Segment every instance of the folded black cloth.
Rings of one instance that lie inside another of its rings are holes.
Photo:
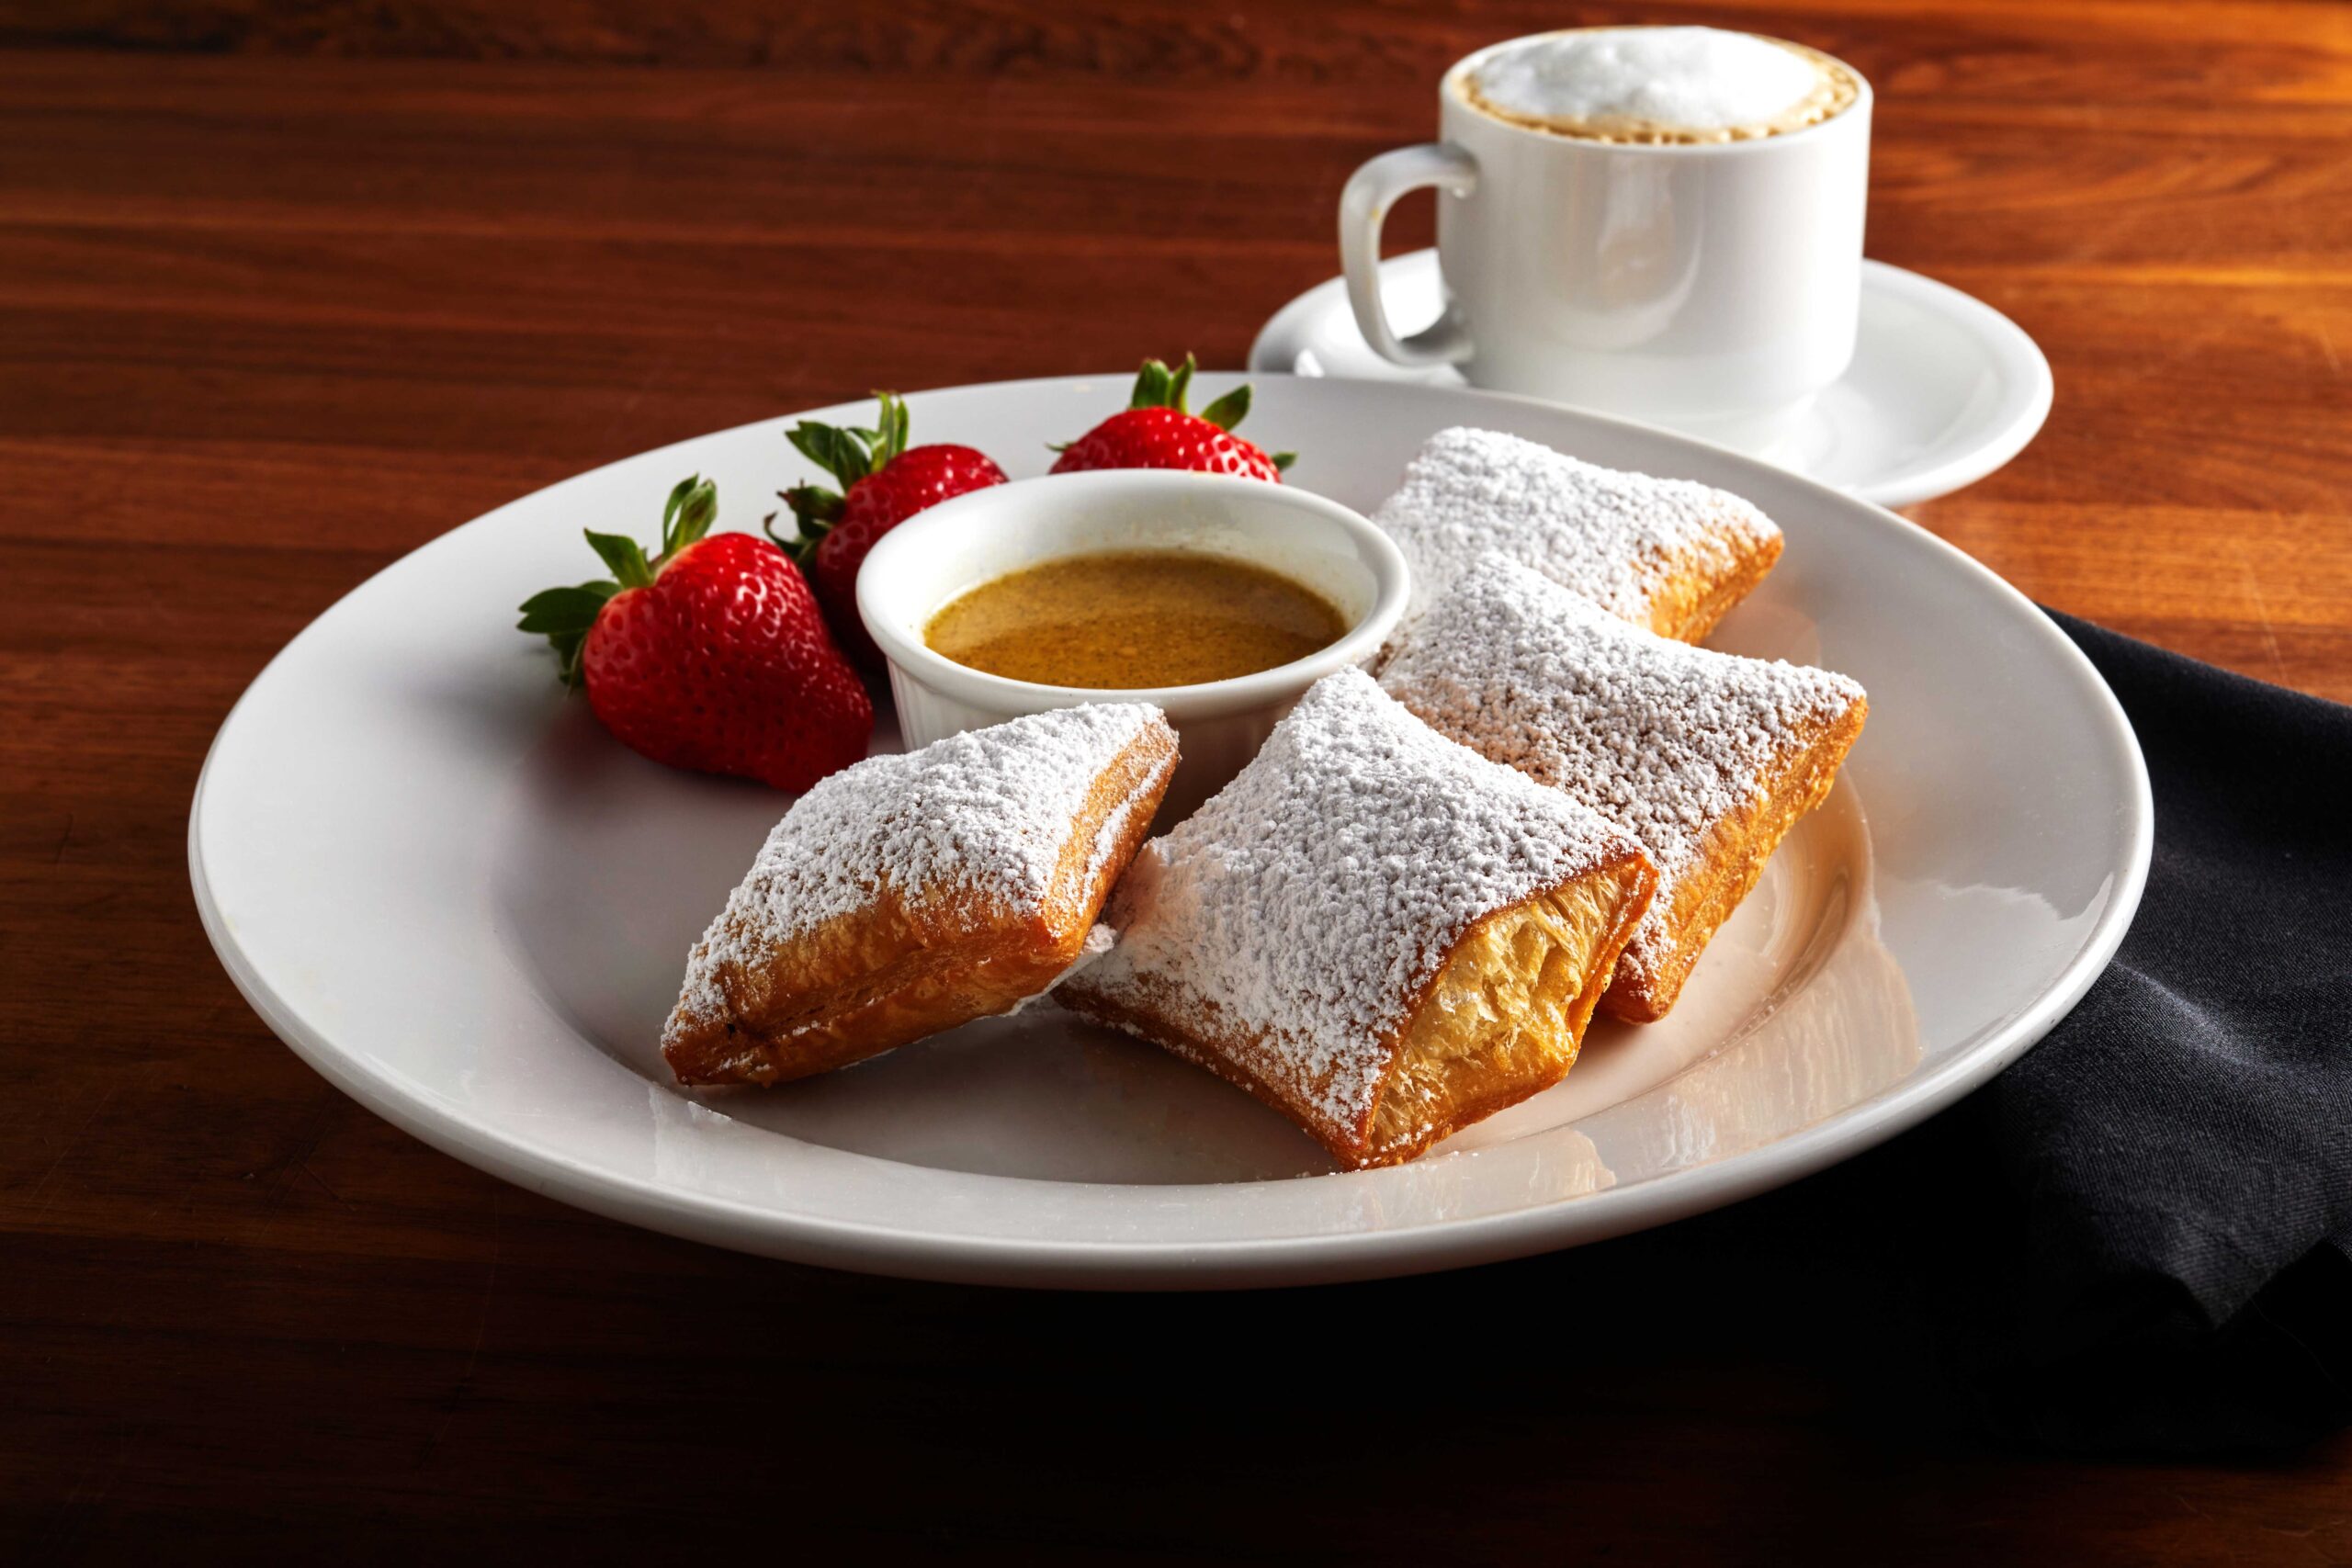
[[[2109,970],[2035,1050],[1966,1101],[1882,1148],[1775,1195],[1600,1252],[1687,1280],[1736,1264],[1743,1295],[1765,1280],[1802,1293],[1851,1289],[1878,1314],[1867,1351],[1898,1373],[1883,1389],[1891,1399],[2026,1441],[2094,1451],[2209,1452],[2291,1445],[2352,1416],[2352,708],[2283,691],[2056,615],[2108,681],[2136,727],[2152,777],[2157,821],[2152,874],[2137,917]]]
[[[2024,1219],[2021,1374],[2046,1378],[2045,1362],[2074,1375],[2037,1398],[2030,1381],[2000,1414],[2086,1438],[2137,1438],[2171,1447],[2278,1437],[2341,1420],[2352,1404],[2352,710],[2220,671],[2062,615],[2054,617],[2100,670],[2132,717],[2148,761],[2158,818],[2151,880],[2136,919],[2109,971],[2038,1049],[1988,1087],[1969,1110]],[[2182,1375],[2172,1390],[2144,1385],[2169,1366]]]

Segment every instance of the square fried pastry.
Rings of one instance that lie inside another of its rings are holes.
[[[1215,1071],[1285,1114],[1351,1168],[1391,1164],[1555,1082],[1571,1067],[1596,1001],[1655,885],[1655,873],[1633,839],[1566,797],[1442,738],[1350,668],[1315,684],[1245,769],[1194,815],[1141,850],[1104,915],[1119,934],[1112,950],[1057,991],[1063,1003]]]
[[[1479,558],[1394,639],[1379,670],[1381,686],[1437,730],[1591,808],[1638,840],[1657,867],[1660,889],[1627,946],[1601,1006],[1615,1017],[1648,1022],[1667,1014],[1707,942],[1754,886],[1772,852],[1795,821],[1824,800],[1868,712],[1864,689],[1840,673],[1696,649],[1634,628],[1515,561],[1491,555]]]
[[[1516,436],[1480,429],[1452,428],[1431,435],[1408,468],[1403,482],[1372,518],[1399,544],[1413,569],[1415,609],[1430,603],[1463,565],[1487,550],[1503,554],[1574,591],[1627,622],[1666,637],[1696,642],[1763,579],[1782,551],[1782,533],[1761,511],[1738,496],[1705,485],[1601,468]]]
[[[774,1083],[831,1069],[985,1015],[1003,1012],[1048,987],[1084,954],[1104,898],[1143,840],[1177,761],[1176,739],[1158,707],[1126,704],[1089,705],[1020,718],[948,738],[910,753],[872,757],[825,779],[800,798],[769,836],[747,876],[692,953],[680,998],[663,1032],[663,1055],[682,1083]]]

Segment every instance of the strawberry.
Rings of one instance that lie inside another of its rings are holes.
[[[1187,412],[1187,392],[1197,365],[1192,355],[1173,372],[1159,359],[1144,360],[1127,409],[1111,416],[1063,448],[1051,471],[1057,473],[1111,468],[1170,468],[1238,475],[1276,482],[1294,459],[1294,453],[1269,455],[1250,442],[1231,434],[1250,408],[1250,389],[1245,383],[1215,400],[1197,416]]]
[[[518,630],[546,636],[559,656],[567,686],[585,685],[591,707],[608,730],[638,752],[671,766],[752,777],[779,789],[799,791],[864,756],[873,723],[872,701],[829,635],[810,591],[793,562],[774,544],[746,533],[707,535],[718,509],[715,482],[692,476],[673,488],[663,510],[662,552],[650,562],[633,538],[588,531],[586,539],[615,574],[613,579],[541,592],[524,604]]]
[[[819,600],[836,637],[855,661],[877,669],[884,661],[855,610],[855,587],[859,570],[876,542],[907,517],[967,491],[1003,483],[1007,478],[996,463],[972,447],[942,444],[908,447],[909,420],[905,403],[891,392],[877,392],[878,429],[841,429],[804,420],[786,434],[793,445],[842,486],[841,492],[808,484],[780,493],[798,525],[795,537],[778,536],[769,517],[769,536],[808,570]]]

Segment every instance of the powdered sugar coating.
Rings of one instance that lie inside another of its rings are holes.
[[[1646,626],[1661,580],[1694,570],[1727,577],[1756,549],[1779,537],[1780,530],[1762,512],[1740,497],[1706,485],[1601,468],[1508,434],[1457,426],[1433,434],[1409,464],[1401,485],[1374,513],[1372,520],[1396,539],[1413,569],[1415,609],[1430,604],[1464,565],[1483,552],[1498,551],[1589,599],[1621,618]]]
[[[1132,818],[1148,795],[1156,801],[1155,790],[1162,789],[1173,773],[1178,757],[1172,750],[1157,767],[1138,778],[1127,795],[1106,814],[1095,835],[1085,873],[1086,883],[1091,886],[1104,871],[1109,860],[1124,841]]]
[[[1435,728],[1589,807],[1638,840],[1659,869],[1659,888],[1623,960],[1636,974],[1650,973],[1668,937],[1666,922],[1676,882],[1697,864],[1704,839],[1717,822],[1758,798],[1770,767],[1864,698],[1860,683],[1829,671],[1724,654],[1663,638],[1614,618],[1551,580],[1492,553],[1473,561],[1441,600],[1400,632],[1381,665],[1380,684]]]
[[[677,1015],[712,1017],[725,1010],[716,976],[730,964],[759,962],[763,952],[867,905],[887,886],[906,895],[946,888],[1019,913],[1042,909],[1073,824],[1102,771],[1162,715],[1148,704],[1089,705],[1030,716],[947,738],[911,752],[871,757],[826,778],[803,795],[770,833],[749,873],[691,954]],[[1113,811],[1091,848],[1090,868],[1098,871],[1140,794],[1165,773],[1163,766]]]
[[[1364,673],[1350,668],[1320,680],[1277,728],[1252,763],[1190,818],[1143,848],[1107,917],[1123,923],[1117,945],[1073,981],[1074,989],[1110,999],[1150,990],[1224,1039],[1252,1038],[1250,1066],[1330,1125],[1353,1127],[1370,1114],[1400,1026],[1456,942],[1476,920],[1635,852],[1631,840],[1588,809],[1438,735],[1390,699]]]

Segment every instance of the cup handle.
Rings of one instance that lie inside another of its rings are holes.
[[[1472,355],[1473,341],[1450,307],[1430,329],[1400,340],[1392,330],[1385,316],[1379,288],[1380,238],[1387,209],[1403,195],[1424,186],[1435,186],[1457,197],[1474,193],[1479,178],[1476,162],[1466,152],[1445,143],[1430,143],[1393,151],[1369,160],[1350,177],[1341,197],[1339,228],[1344,278],[1351,310],[1364,339],[1380,355],[1403,366],[1425,366],[1458,362]]]

